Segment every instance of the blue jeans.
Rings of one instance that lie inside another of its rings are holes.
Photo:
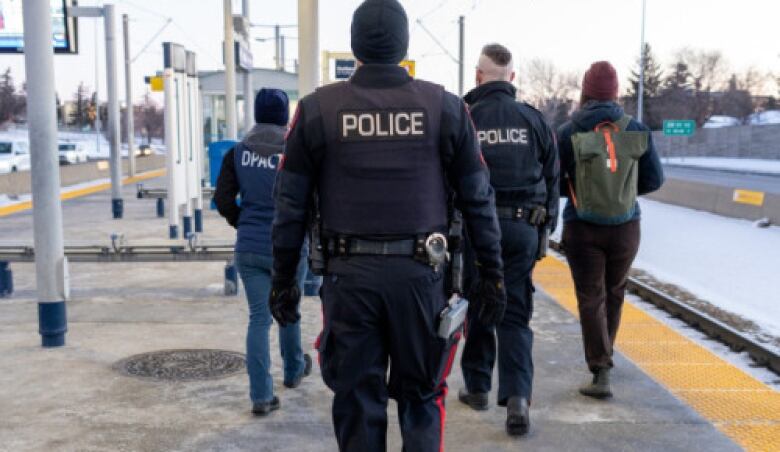
[[[250,383],[250,397],[253,403],[270,401],[273,397],[273,381],[270,374],[271,366],[269,339],[269,331],[273,322],[268,302],[271,284],[272,257],[254,253],[235,253],[235,263],[245,288],[249,309],[249,320],[246,343],[246,362]],[[300,322],[279,328],[279,339],[281,354],[284,364],[284,378],[286,382],[295,380],[304,370],[304,362],[301,344]],[[306,261],[302,258],[298,268],[298,280],[301,290],[306,270]]]

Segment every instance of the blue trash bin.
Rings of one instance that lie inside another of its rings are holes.
[[[221,170],[221,166],[224,155],[239,142],[232,140],[223,140],[209,144],[208,151],[210,178],[211,187],[216,187],[218,177]],[[211,210],[215,210],[216,206],[213,200],[210,204]]]

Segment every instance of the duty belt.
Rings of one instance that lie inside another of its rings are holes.
[[[372,255],[395,256],[402,256],[413,257],[421,255],[425,255],[425,236],[418,239],[384,240],[372,240],[350,237],[345,237],[341,236],[330,240],[328,244],[328,251],[331,256],[367,256]]]
[[[546,210],[543,206],[529,207],[497,206],[496,209],[497,216],[499,219],[520,220],[526,220],[532,225],[537,226],[543,224],[546,218]]]

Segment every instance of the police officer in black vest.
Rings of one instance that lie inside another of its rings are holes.
[[[455,355],[457,339],[438,336],[439,318],[447,303],[444,265],[433,265],[423,243],[430,237],[448,231],[448,200],[451,190],[473,240],[482,283],[476,300],[486,325],[500,321],[506,303],[500,249],[500,233],[495,211],[494,196],[465,104],[440,86],[412,79],[398,64],[407,52],[409,34],[406,12],[396,0],[366,0],[354,13],[352,24],[352,49],[360,64],[350,81],[326,86],[301,100],[287,140],[283,166],[277,178],[276,197],[277,207],[273,230],[274,276],[271,297],[272,312],[281,325],[296,320],[300,295],[294,278],[299,253],[316,198],[327,261],[322,292],[324,328],[318,340],[322,378],[335,393],[331,414],[340,451],[385,451],[388,396],[397,400],[399,422],[405,451],[439,451],[443,446],[445,382]]]
[[[510,435],[524,435],[529,429],[528,407],[531,395],[533,373],[532,350],[533,334],[529,326],[533,307],[531,274],[539,252],[540,240],[546,240],[546,231],[555,230],[558,212],[559,182],[559,161],[554,136],[540,112],[526,104],[517,102],[511,53],[502,45],[493,44],[484,46],[477,69],[477,86],[464,98],[470,107],[483,153],[490,171],[491,183],[496,192],[496,205],[502,233],[502,253],[508,298],[505,316],[495,329],[473,321],[468,322],[467,338],[461,362],[466,388],[459,392],[459,399],[476,410],[487,410],[493,369],[496,358],[496,335],[498,340],[498,405],[507,407],[506,431]]]

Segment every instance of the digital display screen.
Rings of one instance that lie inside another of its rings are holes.
[[[9,53],[23,53],[24,47],[22,0],[0,0],[0,52]],[[76,25],[74,20],[68,16],[67,7],[72,4],[73,0],[50,0],[52,24],[52,44],[56,53],[77,53],[76,36]]]

